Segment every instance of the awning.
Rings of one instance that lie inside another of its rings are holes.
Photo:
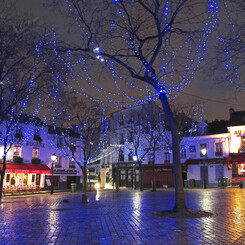
[[[228,162],[228,158],[204,158],[206,159],[200,158],[202,159],[187,159],[185,163],[185,164],[190,165],[194,165],[206,163],[204,164],[227,164]]]
[[[45,174],[51,174],[51,169],[47,166],[43,164],[23,164],[7,163],[6,165],[6,169],[5,173],[28,173]],[[3,165],[1,162],[0,167],[2,169],[3,169]]]
[[[228,159],[229,163],[229,164],[233,164],[237,163],[238,164],[245,163],[245,154],[238,153],[236,154],[230,154]]]

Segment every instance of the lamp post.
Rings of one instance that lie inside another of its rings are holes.
[[[203,167],[204,171],[203,175],[204,179],[203,184],[204,185],[204,189],[206,189],[207,185],[206,187],[206,176],[205,161],[205,157],[207,154],[207,149],[206,148],[202,148],[201,151],[203,158],[203,163],[204,169]]]
[[[53,166],[56,159],[57,158],[55,154],[52,154],[51,157],[52,163],[51,167],[52,175],[51,188],[51,194],[53,194]]]
[[[136,191],[136,163],[138,159],[136,155],[133,156],[134,166],[134,188]]]

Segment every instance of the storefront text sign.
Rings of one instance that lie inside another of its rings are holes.
[[[54,170],[54,172],[53,170],[54,174],[75,174],[76,175],[77,174],[77,170]]]
[[[45,144],[43,143],[41,143],[37,141],[30,141],[22,142],[24,141],[19,140],[15,142],[15,144],[22,145],[23,145],[24,142],[27,147],[28,146],[41,147],[45,148]]]
[[[234,135],[244,135],[245,134],[245,130],[241,131],[243,130],[236,130],[235,132],[234,130]]]

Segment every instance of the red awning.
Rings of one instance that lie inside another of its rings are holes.
[[[228,160],[229,164],[235,163],[242,164],[240,163],[245,163],[245,154],[241,154],[237,153],[239,154],[230,154]]]
[[[6,165],[6,169],[5,173],[28,173],[45,174],[51,174],[51,170],[48,166],[41,164],[17,164],[7,163]],[[2,169],[3,169],[3,165],[1,162],[0,167]]]

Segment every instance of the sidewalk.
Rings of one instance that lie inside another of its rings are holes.
[[[82,192],[70,193],[58,193],[42,195],[36,195],[17,197],[3,198],[0,211],[0,244],[89,244],[207,244],[245,244],[245,189],[228,188],[226,189],[196,189],[186,190],[186,201],[188,208],[208,211],[214,213],[211,217],[191,219],[162,218],[153,216],[152,212],[171,208],[174,203],[174,191],[166,189],[155,192],[147,191],[142,192],[129,190],[122,190],[118,193],[113,190],[98,191],[97,193],[88,193],[90,200],[89,204],[82,204]]]

